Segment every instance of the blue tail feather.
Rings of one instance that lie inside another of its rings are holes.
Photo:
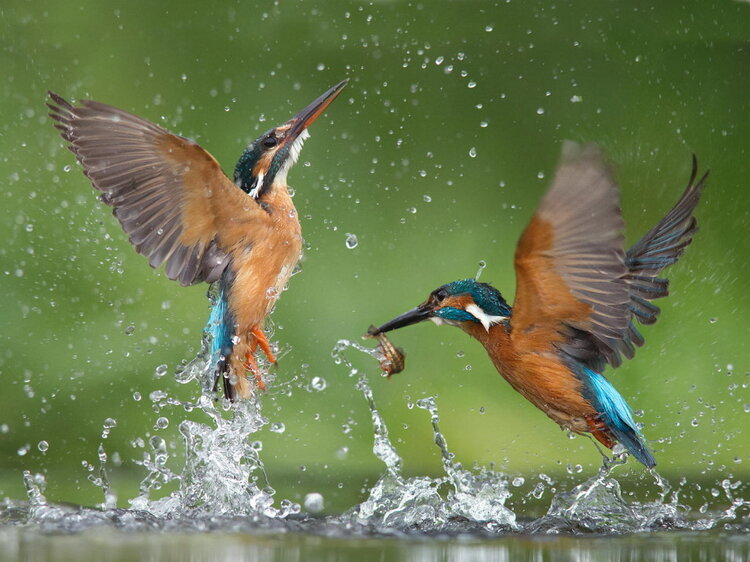
[[[584,383],[589,392],[587,397],[601,414],[601,418],[614,436],[636,459],[650,469],[655,466],[656,462],[653,456],[646,446],[645,441],[633,418],[632,411],[624,399],[609,381],[600,374],[586,367],[581,366]]]
[[[208,321],[204,330],[210,337],[210,360],[215,372],[214,387],[215,391],[220,377],[224,379],[224,393],[230,400],[234,400],[234,388],[225,376],[228,366],[228,360],[232,352],[234,344],[233,340],[234,332],[234,318],[229,308],[228,299],[228,291],[221,280],[219,284]]]

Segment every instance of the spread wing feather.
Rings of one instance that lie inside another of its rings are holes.
[[[515,258],[517,289],[511,324],[513,331],[529,333],[539,328],[551,328],[564,336],[558,347],[594,370],[602,371],[605,361],[615,367],[622,363],[622,357],[633,358],[636,347],[645,343],[634,322],[651,325],[655,321],[660,309],[648,301],[668,295],[668,280],[657,277],[663,268],[676,262],[697,229],[693,213],[705,184],[707,173],[697,181],[697,161],[693,158],[693,170],[685,192],[670,212],[626,253],[624,249],[623,227],[617,186],[600,150],[594,145],[582,146],[567,142],[553,183],[519,242]]]
[[[154,269],[165,263],[166,276],[185,286],[203,281],[214,282],[220,277],[228,261],[226,248],[221,248],[218,233],[221,205],[229,206],[236,213],[246,213],[245,220],[252,220],[252,215],[263,212],[257,204],[248,205],[245,194],[229,180],[213,157],[194,142],[170,133],[159,126],[118,108],[94,101],[82,101],[77,108],[55,93],[50,93],[50,115],[95,188],[102,192],[102,200],[110,206],[136,250],[147,258]]]
[[[540,327],[565,325],[602,343],[621,338],[628,326],[628,287],[623,278],[627,271],[624,261],[623,221],[620,213],[618,189],[599,149],[593,145],[581,147],[572,143],[566,143],[553,183],[519,242],[515,257],[517,288],[511,323],[513,331],[528,332]],[[579,355],[588,348],[577,341],[572,351]]]

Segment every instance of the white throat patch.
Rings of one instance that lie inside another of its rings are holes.
[[[264,177],[264,173],[259,173],[257,177],[255,187],[248,193],[253,199],[257,199],[259,195],[261,189],[263,185]]]
[[[274,181],[285,185],[287,182],[287,175],[290,168],[298,161],[304,142],[311,136],[307,129],[304,129],[294,141],[289,148],[289,152],[286,160],[275,176]]]
[[[507,319],[507,316],[497,316],[489,315],[476,304],[469,304],[465,310],[474,316],[484,327],[487,332],[489,332],[490,327]]]

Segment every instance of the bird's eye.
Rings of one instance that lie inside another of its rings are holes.
[[[443,301],[443,300],[449,296],[447,290],[446,290],[442,288],[434,292],[433,295],[436,301],[439,302]]]
[[[276,138],[271,136],[265,138],[262,142],[263,146],[266,148],[272,148],[276,146],[278,142]]]

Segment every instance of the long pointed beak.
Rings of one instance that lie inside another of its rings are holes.
[[[291,126],[286,136],[288,141],[292,141],[296,138],[319,117],[340,93],[348,83],[348,79],[345,79],[325,92],[295,116],[289,122]]]
[[[425,303],[401,315],[373,330],[368,331],[368,335],[373,336],[403,327],[418,323],[425,320],[429,319],[433,314],[434,307],[427,303]]]

